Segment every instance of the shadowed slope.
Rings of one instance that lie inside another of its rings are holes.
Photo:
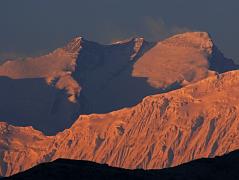
[[[149,94],[159,93],[162,89],[157,89],[150,86],[147,82],[146,78],[136,78],[131,75],[133,64],[139,60],[142,55],[155,45],[152,43],[146,42],[143,38],[133,38],[133,39],[115,44],[102,46],[96,43],[94,44],[86,42],[82,44],[82,48],[77,59],[76,71],[74,72],[73,76],[81,85],[82,89],[78,101],[80,102],[83,114],[98,113],[105,113],[134,105],[140,101],[144,97]]]
[[[219,75],[215,75],[203,80],[180,89],[163,94],[146,97],[143,101],[136,106],[105,114],[101,114],[81,115],[71,128],[59,133],[55,136],[50,136],[38,135],[39,132],[29,128],[21,128],[2,123],[0,127],[0,155],[2,159],[0,166],[0,175],[10,175],[27,169],[41,162],[51,161],[60,158],[87,160],[108,164],[114,166],[135,169],[135,168],[156,169],[175,166],[192,160],[204,157],[213,157],[217,155],[221,155],[239,148],[238,128],[239,124],[239,97],[238,93],[239,83],[239,71],[232,71]]]
[[[96,96],[101,96],[96,92],[120,71],[130,65],[129,61],[134,60],[154,44],[142,41],[139,49],[135,49],[137,42],[133,39],[123,44],[107,45],[102,45],[84,40],[81,38],[74,38],[67,46],[58,49],[48,55],[34,58],[30,58],[20,61],[9,61],[0,66],[0,75],[4,76],[0,81],[3,88],[0,89],[2,100],[0,103],[3,113],[0,113],[0,118],[6,122],[19,126],[29,125],[50,135],[54,134],[63,130],[71,125],[79,114],[86,113],[91,110],[85,107],[91,107],[92,101],[88,101],[86,94],[92,95],[92,98],[96,97],[94,101],[98,101]],[[111,104],[107,106],[102,106],[104,110],[110,111]],[[143,86],[147,86],[146,81],[142,79],[139,83]],[[94,74],[95,69],[99,69],[100,74]],[[113,106],[111,108],[119,108],[123,105]],[[148,47],[140,49],[143,44]],[[10,77],[11,79],[4,77]],[[131,77],[125,77],[129,79]]]
[[[1,88],[0,92],[0,119],[13,125],[22,126],[28,126],[30,125],[37,129],[43,130],[45,132],[52,134],[56,132],[62,131],[64,125],[64,129],[70,127],[78,116],[79,105],[75,103],[68,101],[67,96],[64,91],[55,88],[46,84],[45,80],[43,78],[39,78],[19,79],[15,80],[4,77],[0,77]]]
[[[31,169],[13,176],[5,179],[21,180],[22,179],[64,179],[101,180],[106,179],[111,180],[120,180],[125,179],[136,180],[148,180],[152,179],[169,180],[192,180],[211,179],[224,180],[226,179],[235,180],[239,179],[238,169],[239,167],[239,152],[235,151],[223,156],[210,159],[201,159],[193,161],[189,163],[178,166],[173,168],[158,170],[129,170],[111,167],[106,165],[93,163],[93,162],[70,160],[63,159],[59,159],[53,162],[39,165]]]

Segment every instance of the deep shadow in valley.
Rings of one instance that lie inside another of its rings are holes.
[[[67,97],[64,91],[60,90],[48,85],[45,80],[40,78],[38,79],[35,78],[31,79],[19,79],[15,80],[1,76],[0,81],[1,86],[0,91],[0,107],[1,111],[0,116],[0,120],[16,126],[33,126],[35,129],[40,130],[46,134],[54,134],[66,128],[71,126],[74,121],[72,120],[77,118],[79,108],[77,104],[74,104],[68,101]]]

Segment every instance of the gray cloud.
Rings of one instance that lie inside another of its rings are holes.
[[[145,27],[145,31],[147,35],[150,40],[161,40],[173,35],[186,32],[193,31],[195,31],[191,29],[186,27],[173,26],[169,26],[162,18],[155,18],[147,16],[147,17],[144,18],[143,22],[144,22],[143,26]]]

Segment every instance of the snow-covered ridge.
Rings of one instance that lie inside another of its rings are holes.
[[[83,37],[79,36],[80,37],[77,37],[70,41],[63,49],[74,56],[77,56],[82,46],[82,44],[84,41]]]
[[[162,42],[165,44],[171,45],[174,46],[189,47],[198,48],[198,49],[207,50],[209,54],[210,53],[212,52],[213,44],[214,46],[213,40],[212,40],[210,35],[206,32],[189,32],[187,33],[179,34],[172,37]]]

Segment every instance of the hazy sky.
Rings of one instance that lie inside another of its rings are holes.
[[[85,37],[87,39],[104,43],[109,43],[116,40],[127,38],[131,36],[142,36],[151,41],[155,41],[176,33],[190,30],[207,31],[211,34],[216,43],[226,56],[235,59],[239,63],[239,53],[237,41],[239,43],[239,25],[238,21],[239,15],[239,0],[0,0],[0,59],[21,56],[34,55],[48,52],[63,45],[72,38],[78,35]]]

